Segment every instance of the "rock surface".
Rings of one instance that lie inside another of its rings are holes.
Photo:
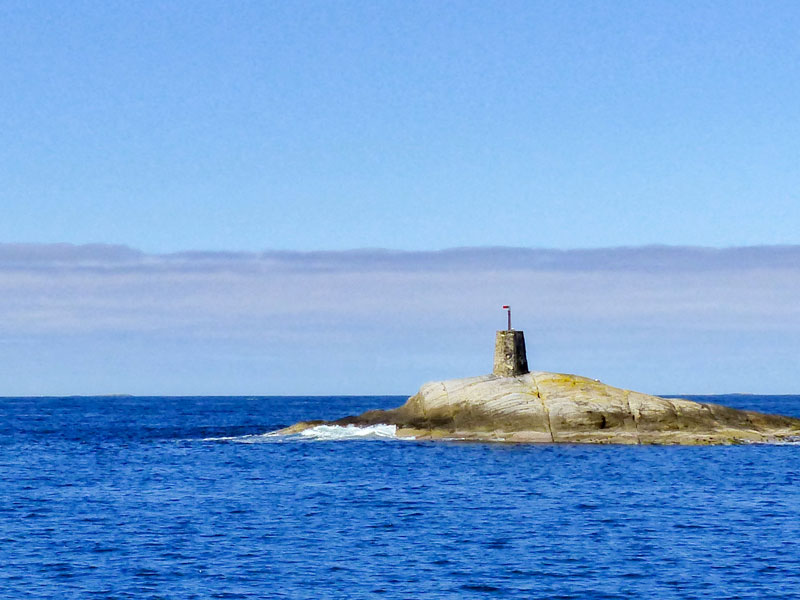
[[[585,377],[545,372],[533,372],[515,377],[500,377],[493,375],[427,383],[402,406],[391,410],[377,410],[327,423],[322,421],[302,422],[280,431],[285,434],[298,432],[322,424],[365,426],[379,424],[397,425],[397,436],[421,439],[463,439],[467,440],[536,443],[692,444],[720,444],[777,441],[800,437],[800,419],[733,409],[728,407],[679,399],[664,398],[616,388]]]

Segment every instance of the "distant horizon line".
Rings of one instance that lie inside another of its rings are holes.
[[[403,398],[407,399],[414,396],[405,394],[294,394],[287,395],[253,394],[130,394],[73,394],[59,395],[48,394],[44,395],[14,395],[8,396],[0,395],[0,400],[19,399],[51,399],[106,398],[110,399],[121,398],[164,398],[173,399],[196,398],[268,398],[285,399],[308,398]],[[730,392],[726,393],[680,394],[651,394],[658,397],[667,398],[698,398],[729,397],[733,396],[740,397],[800,397],[800,393],[773,393],[765,394],[750,392]]]

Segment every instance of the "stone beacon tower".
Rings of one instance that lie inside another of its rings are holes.
[[[496,332],[493,374],[502,377],[510,377],[522,375],[529,372],[527,361],[524,332],[513,330],[511,326],[511,312],[509,306],[502,306],[508,313],[508,330],[500,330]]]

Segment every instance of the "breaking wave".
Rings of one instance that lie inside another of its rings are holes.
[[[225,442],[248,443],[263,443],[273,441],[276,436],[273,434],[268,433],[266,434],[254,434],[238,436],[227,436],[203,438],[199,441],[208,442]]]
[[[396,434],[397,429],[396,425],[386,425],[382,424],[362,427],[351,425],[344,426],[334,425],[320,425],[292,434],[282,434],[275,432],[241,436],[205,438],[201,441],[224,441],[242,443],[264,443],[293,440],[320,441],[369,440],[399,439]]]
[[[397,427],[394,425],[376,425],[363,427],[359,427],[354,425],[341,426],[333,425],[319,425],[300,432],[299,436],[303,438],[317,440],[339,440],[362,439],[397,439],[396,431]]]
[[[800,445],[800,436],[792,436],[782,439],[777,439],[761,441],[744,442],[745,444],[752,445],[765,445],[782,446],[787,445],[792,446],[796,446]]]

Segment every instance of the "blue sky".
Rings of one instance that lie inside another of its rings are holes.
[[[565,248],[661,243],[721,246],[796,242],[800,209],[800,6],[796,2],[725,2],[68,2],[5,2],[0,9],[0,201],[0,239],[9,242],[120,242],[146,251],[387,248],[418,249],[495,245]]]
[[[488,372],[495,329],[504,325],[500,306],[511,302],[527,335],[532,368],[583,374],[651,393],[796,392],[800,361],[800,245],[800,3],[776,1],[526,2],[13,2],[0,4],[0,395],[127,393],[150,394],[410,394],[425,380]]]

